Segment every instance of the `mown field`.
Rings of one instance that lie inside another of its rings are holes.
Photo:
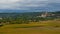
[[[29,24],[15,24],[5,25],[1,27],[0,28],[0,34],[60,34],[60,21],[43,21],[39,22],[33,22]]]

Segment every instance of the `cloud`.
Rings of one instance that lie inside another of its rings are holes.
[[[0,4],[6,4],[18,2],[20,0],[0,0]]]
[[[0,9],[21,9],[22,10],[22,9],[26,9],[27,10],[29,9],[29,7],[49,7],[49,8],[52,8],[52,7],[54,8],[54,5],[57,5],[55,7],[58,6],[60,4],[60,0],[0,0]],[[58,5],[56,3],[58,3]],[[53,4],[55,4],[53,5]]]
[[[47,0],[0,0],[0,9],[19,9],[20,8],[21,9],[20,7],[38,7],[38,6],[44,6],[44,4],[40,4],[42,1],[47,1]],[[39,4],[39,5],[38,5]]]

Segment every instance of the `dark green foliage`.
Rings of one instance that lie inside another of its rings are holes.
[[[54,17],[51,16],[43,18],[44,17],[36,17],[39,16],[43,13],[41,12],[30,12],[26,13],[0,13],[0,18],[3,18],[1,19],[0,20],[0,22],[12,24],[29,24],[29,22],[37,22],[41,21],[52,20],[57,19],[57,17],[53,16]],[[49,12],[47,13],[54,14],[60,14],[60,11],[56,12]]]

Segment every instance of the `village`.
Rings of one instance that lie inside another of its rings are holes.
[[[40,15],[36,17],[40,17],[45,18],[48,17],[46,18],[51,17],[60,18],[60,14],[56,14],[50,13],[46,11],[47,12],[44,12]]]

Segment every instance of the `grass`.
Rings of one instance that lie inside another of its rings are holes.
[[[44,22],[40,22],[36,23],[36,22],[28,24],[14,24],[6,25],[2,27],[0,27],[0,34],[60,34],[60,21],[42,21]]]

